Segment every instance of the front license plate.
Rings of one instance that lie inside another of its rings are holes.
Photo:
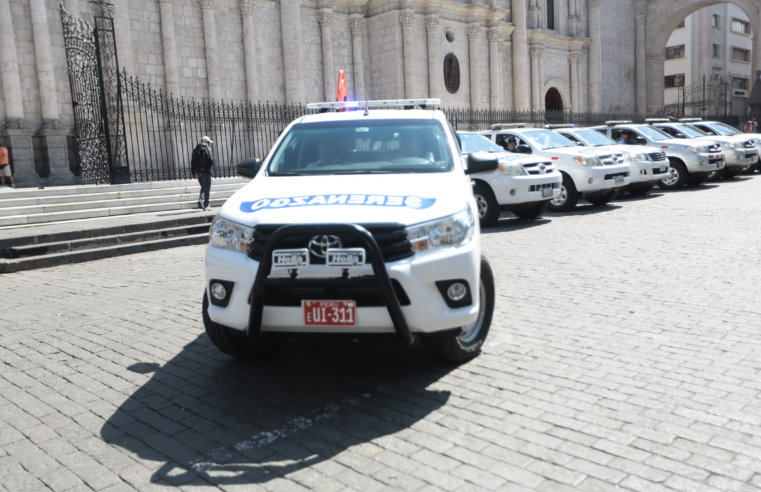
[[[301,249],[290,249],[274,250],[272,263],[273,267],[284,268],[297,268],[309,266],[309,250],[305,248]]]
[[[661,164],[663,165],[660,165],[660,172],[665,172],[667,170],[667,166],[665,164]]]
[[[308,301],[302,300],[302,304],[304,315],[304,322],[306,326],[356,326],[356,301]]]
[[[542,197],[553,197],[553,189],[551,188],[546,188],[542,189]]]
[[[329,248],[327,251],[327,260],[326,262],[329,267],[345,268],[354,267],[362,267],[365,263],[365,250],[361,248]]]
[[[624,177],[622,176],[616,176],[615,179],[615,184],[618,185],[623,185],[624,183]]]

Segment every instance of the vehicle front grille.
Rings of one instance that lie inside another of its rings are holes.
[[[529,188],[529,192],[535,192],[540,191],[544,189],[551,189],[560,188],[560,182],[556,182],[558,183],[549,183],[538,185],[531,185]]]
[[[385,303],[378,287],[374,283],[374,277],[367,276],[356,278],[351,278],[346,281],[334,279],[310,279],[306,282],[300,280],[282,279],[270,279],[265,282],[264,305],[269,306],[292,307],[301,307],[303,300],[349,300],[356,301],[358,307],[384,307]],[[401,306],[409,306],[411,302],[403,287],[396,279],[391,279],[392,287]]]
[[[718,144],[712,144],[714,145],[710,145],[707,147],[709,153],[714,152],[720,152],[721,150],[721,146]]]
[[[599,157],[601,161],[602,161],[604,165],[615,165],[624,163],[624,159],[622,154],[615,154],[609,155]]]
[[[654,153],[650,153],[649,156],[652,161],[658,161],[667,160],[667,157],[665,153],[661,152],[656,152]]]
[[[721,162],[723,162],[724,158],[723,157],[721,158],[717,158],[709,159],[709,164],[715,164]]]
[[[398,224],[371,224],[362,226],[372,234],[380,249],[384,260],[387,263],[401,260],[415,255],[408,240],[405,227]],[[257,225],[254,232],[254,240],[249,257],[257,261],[261,261],[261,256],[266,242],[273,233],[283,225]],[[286,249],[307,248],[311,239],[316,235],[313,234],[294,234],[285,238],[277,244],[276,249]],[[341,237],[342,247],[347,248],[363,247],[363,243],[357,238],[346,234],[345,237]],[[312,254],[310,258],[310,264],[325,264],[325,259]],[[370,252],[368,251],[367,263],[370,263]]]
[[[665,170],[661,171],[660,168],[656,168],[652,169],[652,173],[655,175],[660,174],[664,174],[668,172],[668,166]]]
[[[538,175],[542,174],[540,168],[541,164],[545,166],[544,175],[549,173],[554,172],[555,168],[552,162],[548,161],[548,162],[537,163],[523,164],[524,169],[531,175]]]
[[[620,172],[622,173],[609,174],[605,175],[604,180],[610,180],[620,176],[624,177],[628,177],[630,173],[626,172]]]
[[[746,153],[745,157],[746,159],[750,159],[755,157],[757,156],[757,152],[748,152],[750,153]]]

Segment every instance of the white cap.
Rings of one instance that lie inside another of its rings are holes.
[[[206,142],[210,144],[211,144],[215,143],[207,136],[203,136],[201,140],[202,142]]]

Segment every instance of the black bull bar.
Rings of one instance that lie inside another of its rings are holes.
[[[247,337],[250,343],[255,344],[259,341],[264,307],[265,283],[272,270],[272,253],[279,242],[286,237],[293,234],[342,234],[356,237],[362,242],[368,254],[373,270],[377,286],[383,298],[396,332],[401,339],[408,343],[413,343],[414,339],[410,331],[391,283],[380,248],[371,233],[363,227],[355,224],[297,224],[283,226],[276,230],[268,239],[264,246],[258,270],[252,290]]]

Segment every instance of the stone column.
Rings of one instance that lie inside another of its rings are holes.
[[[304,68],[303,45],[301,15],[301,0],[280,0],[280,14],[283,50],[283,64],[285,76],[286,103],[306,103],[304,80]]]
[[[318,21],[321,31],[322,54],[323,70],[324,101],[333,101],[337,96],[337,79],[338,75],[334,67],[334,61],[332,37],[332,9],[328,8],[320,8],[318,15]]]
[[[428,51],[428,64],[429,98],[440,98],[443,92],[439,90],[442,74],[438,51],[438,35],[439,19],[437,15],[431,15],[426,20],[427,45]]]
[[[257,35],[256,31],[254,13],[256,6],[256,0],[239,0],[239,7],[242,17],[245,65],[246,71],[246,79],[247,97],[250,103],[258,103],[260,99],[258,79],[258,66],[256,46],[256,41]]]
[[[664,104],[664,72],[665,58],[662,56],[657,57],[651,56],[647,56],[648,91],[647,98],[648,108],[648,112],[655,112],[661,110]]]
[[[578,14],[577,2],[581,0],[568,0],[568,24],[569,34],[572,36],[580,36],[580,24],[581,20]]]
[[[699,41],[698,44],[698,80],[692,80],[693,83],[702,81],[702,78],[705,77],[706,83],[710,83],[711,72],[709,66],[709,60],[711,56],[709,53],[709,44],[708,40],[709,36],[709,10],[704,8],[700,10],[697,16],[697,36]]]
[[[588,35],[591,40],[589,48],[589,110],[592,112],[601,112],[601,39],[600,16],[600,0],[587,0],[589,29],[588,27]]]
[[[175,42],[175,32],[173,8],[172,0],[159,0],[161,27],[162,41],[166,82],[166,91],[168,95],[180,96],[179,69],[180,65]]]
[[[415,66],[414,61],[414,42],[412,29],[413,27],[415,16],[414,10],[410,8],[406,8],[401,11],[399,15],[399,19],[402,27],[403,43],[405,94],[405,98],[412,98],[416,96],[414,84],[414,71]]]
[[[23,127],[24,114],[17,56],[14,31],[9,0],[0,0],[0,73],[4,95],[6,128],[19,128]]]
[[[129,0],[111,0],[116,5],[114,23],[115,33],[115,41],[118,48],[119,67],[121,71],[125,71],[131,76],[136,75],[132,42],[132,38],[131,23],[129,9]]]
[[[478,48],[478,43],[481,31],[481,26],[477,23],[471,23],[467,30],[469,42],[469,74],[470,86],[471,108],[476,109],[482,104],[481,90],[481,86],[478,74],[479,65]]]
[[[580,53],[572,52],[569,56],[571,87],[571,112],[580,112],[579,95],[579,65],[582,58]]]
[[[363,19],[361,14],[356,13],[351,15],[350,24],[350,28],[352,40],[353,62],[354,78],[353,76],[354,86],[354,99],[358,101],[370,98],[365,93],[365,86],[364,69],[362,47],[362,35]]]
[[[646,30],[647,2],[643,1],[639,1],[635,6],[635,45],[636,55],[635,59],[636,87],[636,110],[640,113],[647,113],[647,77],[646,54]]]
[[[529,79],[529,62],[526,32],[526,17],[525,0],[512,0],[512,20],[515,27],[512,36],[513,101],[514,109],[518,110],[525,111],[530,109]]]
[[[492,109],[496,110],[501,108],[500,97],[500,63],[499,46],[501,39],[499,31],[495,28],[487,30],[487,37],[489,45],[489,57],[490,79],[490,105]]]
[[[538,29],[542,28],[543,20],[543,16],[540,3],[538,0],[529,0],[529,13],[530,27],[533,29]]]
[[[538,77],[537,84],[539,95],[539,107],[541,110],[545,110],[545,100],[544,87],[546,79],[544,73],[544,56],[545,52],[543,48],[539,50],[538,59]]]
[[[217,42],[215,16],[214,7],[216,0],[199,0],[202,10],[207,72],[207,77],[209,88],[209,99],[216,101],[222,101],[222,95],[220,81]]]
[[[502,78],[503,97],[502,98],[504,109],[514,109],[513,90],[513,73],[512,50],[512,44],[509,42],[502,42],[500,46],[503,58],[502,70],[501,74]]]
[[[59,116],[56,85],[46,6],[46,0],[29,0],[33,34],[41,107],[43,129],[57,128]]]
[[[542,104],[540,100],[540,58],[543,57],[543,48],[533,47],[529,51],[531,62],[531,79],[532,83],[531,100],[531,109],[539,110],[541,108]]]

